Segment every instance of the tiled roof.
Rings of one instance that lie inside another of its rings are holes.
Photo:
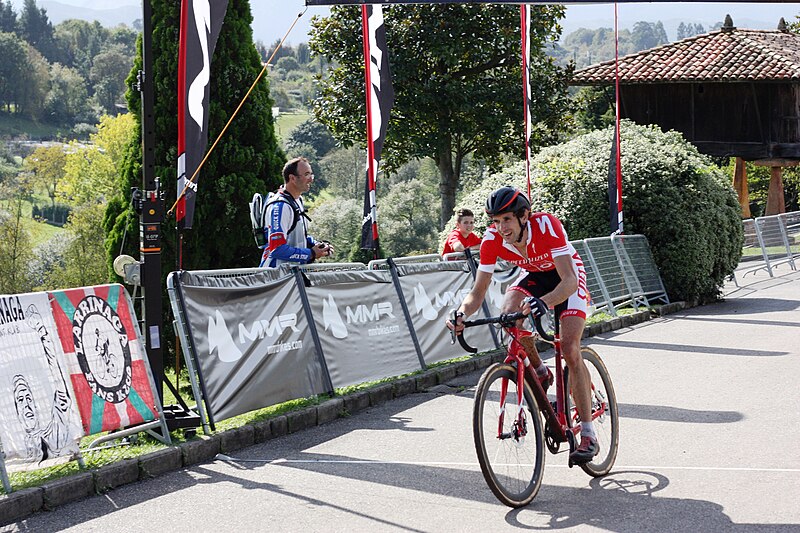
[[[755,30],[731,28],[718,30],[619,58],[620,83],[639,83],[722,82],[761,81],[800,81],[800,34],[775,30]],[[610,60],[575,71],[571,85],[601,85],[615,82],[615,60]]]

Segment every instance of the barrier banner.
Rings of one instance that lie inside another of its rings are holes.
[[[81,418],[84,430],[87,435],[119,429],[158,419],[149,367],[132,306],[126,290],[121,285],[115,284],[51,292],[51,307]]]
[[[0,389],[13,393],[0,395],[0,439],[9,467],[13,468],[28,463],[37,468],[43,461],[63,457],[69,458],[78,454],[78,442],[83,435],[79,415],[75,407],[75,395],[66,377],[63,352],[61,351],[47,293],[0,296]]]
[[[520,269],[504,262],[498,262],[497,268],[493,274],[492,281],[487,291],[485,299],[490,311],[491,315],[495,316],[501,313],[505,292],[517,279],[521,273]]]
[[[429,263],[398,265],[397,269],[400,283],[426,364],[437,362],[465,355],[463,348],[458,344],[450,344],[451,336],[444,324],[451,310],[457,308],[472,288],[473,279],[469,269],[464,261],[453,261],[445,263]],[[492,338],[482,329],[472,330],[473,334],[467,336],[468,341],[481,351],[490,350],[495,348]]]
[[[333,386],[340,387],[376,380],[420,370],[421,366],[402,309],[397,292],[388,271],[348,271],[344,272],[305,272],[312,286],[307,289],[308,298]]]
[[[229,278],[206,276],[197,273],[181,272],[170,274],[177,277],[200,373],[205,386],[206,404],[213,420],[219,420],[292,399],[302,398],[326,392],[323,370],[317,355],[294,277],[290,276],[275,280],[257,274]]]

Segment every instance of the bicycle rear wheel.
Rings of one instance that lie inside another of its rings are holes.
[[[588,474],[594,477],[604,476],[610,472],[614,464],[618,449],[619,427],[617,404],[615,393],[609,374],[601,358],[593,349],[583,346],[581,350],[581,354],[591,377],[592,389],[591,401],[594,426],[601,452],[590,462],[579,466]],[[580,421],[571,393],[568,402],[568,425],[575,427]],[[565,373],[565,386],[569,391],[569,376]],[[603,414],[595,416],[603,408]]]
[[[513,366],[506,364],[494,364],[485,371],[477,386],[473,414],[473,431],[476,450],[483,475],[491,490],[501,502],[511,507],[525,506],[533,500],[541,485],[544,468],[544,445],[542,424],[536,402],[528,385],[524,383],[521,413],[517,393],[517,372]],[[501,397],[505,384],[506,390],[505,400],[501,405]]]

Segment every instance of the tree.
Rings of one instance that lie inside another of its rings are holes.
[[[193,229],[186,232],[184,243],[184,268],[209,269],[251,266],[258,264],[259,252],[253,245],[250,227],[248,204],[254,193],[276,189],[282,178],[280,173],[284,162],[274,131],[268,82],[263,79],[256,87],[200,172]],[[177,127],[176,106],[178,25],[180,14],[180,4],[167,0],[155,0],[153,4],[153,44],[154,60],[152,78],[155,84],[155,175],[160,177],[168,210],[176,199],[176,151]],[[222,29],[211,64],[210,85],[209,146],[218,135],[262,68],[260,58],[253,44],[250,7],[246,0],[230,0]],[[137,138],[129,144],[123,167],[122,194],[109,201],[104,222],[108,231],[106,246],[109,263],[119,254],[126,232],[125,253],[137,255],[137,218],[130,205],[130,187],[141,187],[141,140]],[[175,263],[177,242],[173,218],[165,220],[162,253],[165,276]],[[128,106],[140,132],[141,106],[139,93],[129,90],[126,95]],[[129,88],[142,66],[140,48],[128,79]]]
[[[294,146],[303,145],[310,145],[314,149],[314,154],[306,154],[306,156],[315,159],[324,157],[332,150],[336,147],[336,141],[325,126],[312,118],[301,123],[293,129],[286,142],[286,147],[287,151],[292,151]]]
[[[46,109],[51,120],[55,122],[65,123],[71,121],[75,121],[76,117],[80,117],[87,109],[87,103],[88,95],[84,79],[76,69],[64,66],[55,62],[50,69],[50,89],[46,98]]]
[[[45,103],[49,88],[50,75],[49,64],[39,51],[27,44],[26,59],[26,64],[17,81],[16,111],[36,120],[43,118],[45,110]]]
[[[308,44],[303,42],[304,43],[299,43],[296,49],[296,56],[299,63],[303,65],[307,65],[311,60],[311,52],[308,46]]]
[[[116,105],[123,98],[126,89],[125,80],[130,70],[132,62],[132,57],[126,55],[121,47],[116,46],[105,50],[94,57],[89,79],[92,83],[97,100],[105,112],[110,114],[116,112]]]
[[[328,241],[334,246],[335,254],[332,259],[337,262],[347,261],[350,249],[353,243],[357,241],[360,243],[361,233],[361,218],[363,206],[363,202],[352,198],[331,198],[316,205],[310,211],[309,215],[312,221],[309,225],[310,234]]]
[[[632,43],[636,50],[643,50],[652,48],[669,42],[665,31],[661,22],[653,23],[640,21],[635,24],[631,34]]]
[[[436,184],[416,178],[406,182],[403,187],[392,187],[384,198],[379,223],[381,241],[387,255],[395,257],[418,254],[432,253],[436,251],[437,221],[436,212],[430,208],[437,202],[437,191]]]
[[[576,103],[575,108],[579,111],[576,111],[575,118],[581,134],[598,129],[601,129],[615,122],[614,104],[615,102],[614,86],[592,86],[579,88],[574,97]]]
[[[47,16],[46,9],[37,7],[35,0],[25,0],[22,11],[19,17],[18,24],[19,35],[26,41],[40,52],[47,58],[52,58],[55,51],[54,40],[54,29]]]
[[[65,66],[77,69],[81,74],[83,78],[89,80],[93,59],[100,53],[109,37],[109,30],[105,29],[98,21],[91,22],[75,19],[69,19],[58,24],[55,28],[55,35],[58,51],[54,60]],[[127,51],[128,56],[132,57],[135,50],[131,49]]]
[[[30,194],[30,186],[23,180],[17,183],[7,185],[6,190],[11,192],[10,212],[0,210],[0,294],[8,294],[28,292],[33,288],[28,271],[28,266],[33,258],[30,235],[24,226],[23,205]]]
[[[40,147],[36,149],[24,160],[23,168],[32,175],[31,183],[36,186],[43,188],[51,200],[52,207],[55,212],[55,199],[58,194],[60,185],[65,174],[64,170],[66,159],[66,155],[61,145],[50,146]]]
[[[115,46],[120,48],[124,54],[132,58],[136,52],[136,41],[138,32],[123,24],[122,24],[108,30],[108,37],[106,40],[106,46]]]
[[[106,115],[101,118],[97,133],[90,135],[90,142],[87,146],[74,140],[69,144],[64,168],[65,174],[60,190],[59,196],[74,205],[78,205],[106,203],[109,199],[124,193],[121,181],[121,174],[126,150],[132,139],[136,138],[136,125],[131,113],[113,117]]]
[[[105,234],[102,223],[105,207],[99,204],[88,204],[73,210],[64,228],[68,234],[63,243],[61,261],[55,265],[53,269],[44,275],[44,286],[50,289],[68,287],[81,287],[101,284],[109,282],[109,270],[107,264],[104,243]]]
[[[17,96],[16,83],[26,66],[27,58],[27,50],[26,43],[12,33],[0,33],[0,105],[4,106],[7,112],[11,110]]]
[[[395,95],[395,102],[382,157],[387,169],[391,170],[412,159],[428,157],[435,161],[439,172],[439,192],[441,199],[441,226],[453,213],[463,159],[471,152],[498,165],[501,152],[523,154],[524,141],[521,93],[519,10],[513,6],[436,4],[395,6],[383,9]],[[314,113],[343,145],[365,144],[365,104],[360,11],[354,7],[332,7],[330,16],[312,21],[311,50],[336,65],[320,83],[320,96],[314,101]],[[556,20],[564,14],[563,5],[532,6],[531,45],[533,120],[532,144],[534,148],[556,140],[568,117],[567,78],[571,69],[557,67],[552,59],[545,54],[544,45],[557,37],[560,30]]]
[[[1,0],[0,1],[0,32],[12,33],[16,31],[17,27],[17,15],[13,8],[12,0],[7,0],[5,3]]]
[[[687,25],[682,22],[680,22],[677,27],[676,32],[676,36],[678,40],[681,40],[689,36],[690,36],[687,31]]]
[[[328,184],[328,191],[336,197],[358,200],[363,210],[363,199],[365,180],[366,152],[356,147],[333,150],[320,160],[321,171]],[[358,216],[362,215],[361,211]]]

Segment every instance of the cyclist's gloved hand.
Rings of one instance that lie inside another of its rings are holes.
[[[530,315],[533,319],[533,317],[541,317],[547,314],[548,310],[547,305],[543,301],[538,298],[532,296],[524,299],[522,304],[527,304],[530,309]]]
[[[464,328],[463,324],[464,318],[464,313],[457,310],[459,309],[453,309],[449,314],[446,324],[447,328],[458,335]]]

